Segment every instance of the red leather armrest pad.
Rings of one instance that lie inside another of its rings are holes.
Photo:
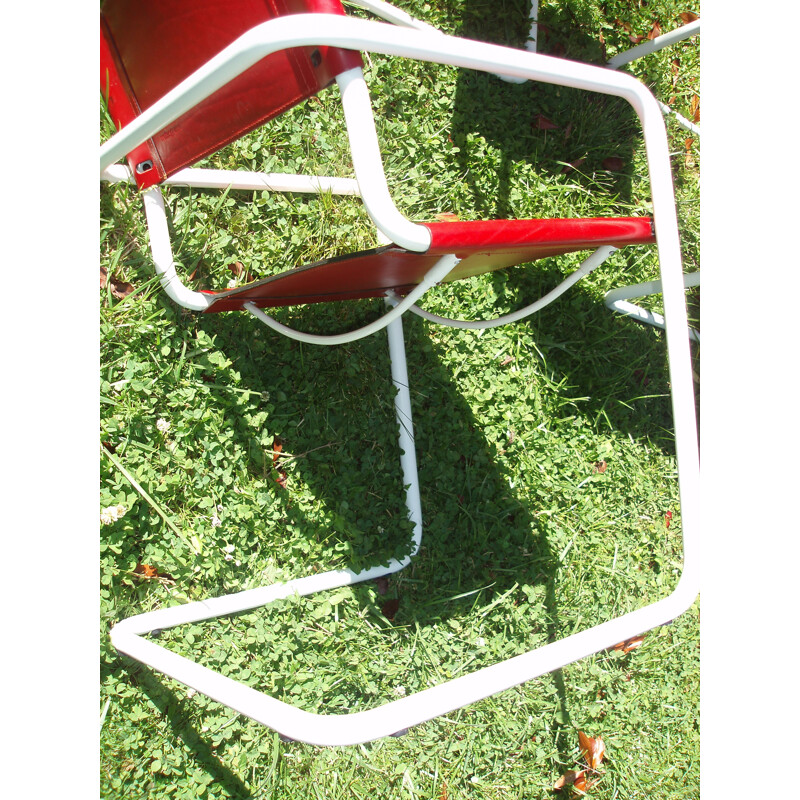
[[[108,92],[115,123],[125,124],[127,115],[141,113],[241,35],[261,23],[285,14],[318,13],[345,14],[338,0],[122,0],[106,0],[101,11],[101,91]],[[222,147],[329,85],[344,70],[363,65],[359,52],[327,47],[308,47],[283,50],[265,58],[154,136],[128,159],[140,189],[151,186]],[[153,168],[139,175],[135,165],[147,160],[153,161]]]
[[[614,245],[619,247],[629,244],[651,243],[655,241],[653,225],[651,218],[621,218],[551,219],[479,221],[426,223],[433,238],[428,253],[455,253],[461,257],[474,253],[502,250],[534,250],[541,247],[543,254],[549,255],[552,249],[568,248],[563,251],[595,248],[604,245]]]

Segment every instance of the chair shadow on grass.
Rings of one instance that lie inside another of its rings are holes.
[[[512,84],[493,74],[471,70],[459,70],[452,117],[451,140],[459,148],[458,159],[471,193],[471,204],[488,218],[513,218],[521,215],[512,198],[513,173],[522,165],[531,164],[538,174],[548,174],[548,180],[576,183],[592,190],[600,180],[605,192],[624,201],[630,200],[633,175],[632,158],[634,138],[641,134],[641,126],[630,104],[617,97],[534,81]],[[604,48],[598,37],[599,32],[581,26],[581,10],[568,1],[540,8],[537,53],[598,65],[605,64]],[[453,12],[461,15],[454,35],[524,50],[530,29],[529,0],[508,0],[500,13],[482,0],[468,0]],[[499,151],[495,189],[489,194],[472,178],[472,170],[485,158],[484,149]]]
[[[408,568],[392,577],[389,593],[382,597],[373,583],[355,587],[354,595],[361,608],[369,607],[371,621],[384,619],[379,612],[388,597],[400,599],[393,625],[437,626],[467,615],[474,603],[484,608],[517,585],[541,588],[542,608],[530,628],[514,631],[521,638],[511,656],[562,637],[556,586],[559,559],[532,507],[515,495],[504,469],[498,465],[496,447],[483,436],[482,423],[464,399],[449,368],[442,364],[429,340],[436,327],[406,315],[404,319],[422,500],[423,546]],[[311,540],[321,535],[291,501],[292,482],[301,480],[325,509],[350,517],[365,535],[357,555],[371,551],[378,559],[409,540],[402,491],[386,336],[382,333],[350,345],[331,348],[302,346],[270,332],[248,316],[233,313],[192,319],[216,339],[216,344],[242,375],[241,387],[282,399],[267,426],[281,435],[286,452],[309,455],[296,460],[287,476],[288,490],[273,486],[285,520]],[[550,307],[518,325],[532,326],[551,373],[565,378],[570,395],[585,398],[581,413],[640,438],[670,421],[668,398],[651,397],[634,409],[608,402],[611,397],[640,395],[642,388],[631,376],[630,366],[603,354],[603,342],[621,335],[634,340],[652,380],[665,388],[663,344],[657,332],[616,317],[578,286]],[[142,688],[165,713],[174,730],[199,756],[216,778],[237,781],[188,723],[180,699],[164,700],[170,693],[149,670],[143,671]],[[520,269],[519,284],[531,300],[558,283],[562,273],[551,261]],[[230,418],[238,444],[249,453],[249,470],[259,477],[270,477],[272,464],[244,421]],[[380,311],[376,303],[336,304],[333,312],[344,329],[359,326]],[[571,723],[562,671],[552,672],[557,700],[554,731]],[[317,319],[329,326],[332,306],[310,306],[301,311],[310,328]],[[352,525],[323,534],[353,554]],[[588,365],[581,352],[581,336],[589,335],[599,353]],[[565,738],[555,734],[559,750],[566,760],[569,749]],[[208,594],[223,594],[232,588],[221,583]],[[482,593],[458,598],[483,587]]]
[[[371,583],[355,587],[354,597],[379,625],[437,626],[467,615],[475,602],[484,608],[518,584],[542,588],[543,607],[531,629],[517,631],[521,651],[563,636],[555,583],[560,561],[532,507],[516,496],[491,444],[482,433],[482,423],[459,392],[458,382],[428,344],[428,324],[407,315],[404,319],[422,500],[423,546],[409,567],[392,577],[385,597]],[[272,486],[282,506],[283,520],[313,541],[321,534],[291,502],[291,481],[301,480],[328,512],[353,521],[323,535],[360,559],[395,555],[409,539],[402,491],[385,333],[338,348],[314,348],[286,340],[245,315],[225,314],[200,318],[199,325],[216,336],[217,345],[242,375],[242,388],[283,399],[266,424],[279,432],[285,451],[302,455],[288,472],[288,491]],[[586,418],[637,438],[647,437],[667,453],[673,453],[663,334],[617,317],[579,286],[521,325],[529,326],[552,374],[562,378]],[[565,164],[585,157],[581,171],[603,170],[603,158],[614,157],[629,165],[631,152],[582,152],[583,136],[569,136],[570,116],[562,113],[559,92],[575,92],[543,84],[511,85],[492,75],[463,70],[459,75],[451,133],[469,187],[469,136],[476,133],[501,151],[496,187],[489,195],[473,183],[470,188],[475,209],[486,217],[517,217],[509,196],[514,165],[527,160],[556,176]],[[140,685],[211,774],[243,797],[250,796],[244,782],[224,765],[188,721],[184,700],[174,697],[155,674],[145,667],[139,674]],[[539,51],[599,63],[602,53],[592,54],[595,43],[569,25],[569,2],[543,12]],[[465,4],[458,35],[522,47],[528,31],[527,3],[520,1],[510,23],[489,14],[503,30],[487,27],[486,3]],[[487,276],[497,290],[518,296],[520,306],[544,294],[564,278],[555,261],[545,260],[534,265]],[[633,110],[623,100],[583,92],[575,126],[608,115],[635,134],[638,125]],[[300,316],[326,330],[331,317],[340,319],[343,330],[375,318],[376,304],[360,303],[340,312],[309,306]],[[570,711],[561,669],[551,674],[555,689],[554,742],[564,762],[569,758]],[[243,420],[232,420],[238,443],[250,453],[250,472],[271,478],[271,459]],[[489,93],[499,102],[526,109],[513,117],[515,127],[497,121],[484,97]],[[623,168],[609,178],[620,200],[630,200],[632,175]],[[392,623],[380,613],[388,597],[400,601]],[[622,336],[630,346],[603,348],[603,342]],[[584,356],[586,346],[596,347],[593,359]],[[538,126],[540,116],[557,127]],[[220,581],[216,594],[232,590]],[[632,407],[629,399],[649,395]],[[639,365],[631,365],[628,355],[634,353]]]

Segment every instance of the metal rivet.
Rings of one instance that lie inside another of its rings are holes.
[[[136,165],[136,173],[141,174],[150,170],[153,168],[153,162],[150,160],[146,160]]]
[[[310,58],[313,67],[319,67],[322,61],[322,57],[320,51],[316,48],[311,54]]]

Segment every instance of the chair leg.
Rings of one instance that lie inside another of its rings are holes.
[[[421,546],[422,516],[405,349],[401,320],[399,316],[387,327],[390,353],[392,381],[396,389],[395,405],[401,452],[401,463],[408,514],[414,525],[412,551],[403,560],[391,559],[388,564],[360,571],[336,570],[223,596],[162,609],[130,617],[117,623],[111,630],[111,642],[120,651],[236,710],[282,732],[285,725],[291,729],[294,738],[314,742],[319,717],[298,710],[179,655],[142,636],[169,628],[251,610],[294,595],[304,596],[392,574],[406,567]],[[355,733],[350,741],[364,741]]]
[[[616,312],[661,329],[665,329],[665,321],[663,316],[657,313],[651,312],[627,301],[632,298],[642,297],[661,292],[661,280],[656,280],[634,285],[616,288],[606,293],[604,300],[607,307]],[[700,274],[698,270],[697,272],[685,274],[683,280],[685,288],[700,286]],[[690,339],[699,343],[700,337],[698,332],[693,329],[688,329]]]

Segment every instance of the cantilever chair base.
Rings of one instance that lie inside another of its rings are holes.
[[[329,14],[296,14],[256,25],[130,122],[101,148],[100,174],[240,74],[269,55],[290,48],[329,47],[415,58],[619,96],[631,103],[642,122],[648,162],[662,286],[683,523],[684,569],[674,592],[652,604],[511,659],[370,710],[344,715],[315,715],[299,709],[209,669],[145,637],[152,631],[256,608],[297,593],[301,596],[402,570],[409,558],[358,573],[340,570],[134,616],[117,623],[110,632],[113,643],[121,651],[290,738],[320,745],[347,745],[388,736],[521,683],[672,620],[691,605],[698,592],[698,507],[699,461],[683,280],[666,133],[662,114],[654,97],[635,78],[612,71],[479,42],[460,40],[434,31],[416,30]],[[409,516],[414,524],[414,554],[419,546],[422,527],[402,326],[399,313],[384,321],[388,331],[404,479]],[[364,147],[353,147],[355,172],[364,202],[379,229],[391,231],[391,239],[406,250],[425,253],[431,241],[429,229],[398,218],[386,202],[385,181],[377,186],[368,175],[376,147],[373,127],[368,130]],[[143,194],[156,266],[169,295],[186,307],[209,311],[212,298],[200,292],[178,291],[159,189],[151,187]],[[422,293],[457,267],[463,254],[456,247],[442,250],[418,283]],[[343,95],[357,96],[364,86],[355,67],[337,76]],[[411,310],[417,298],[413,290],[403,299],[389,297],[395,312]],[[345,115],[352,135],[352,108],[362,100],[346,101]],[[241,306],[258,317],[264,313],[247,297]],[[583,265],[584,272],[609,253],[600,251]]]

